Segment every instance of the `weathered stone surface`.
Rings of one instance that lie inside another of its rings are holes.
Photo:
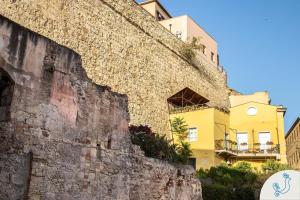
[[[144,157],[139,149],[131,144],[128,129],[129,116],[127,109],[127,96],[112,92],[109,88],[94,84],[87,76],[81,65],[81,59],[78,54],[22,27],[0,16],[0,107],[6,107],[8,116],[1,118],[0,123],[0,199],[6,200],[29,199],[35,200],[86,199],[124,200],[129,199],[137,200],[156,199],[201,199],[201,184],[194,176],[194,170],[189,167],[174,166],[167,163]]]
[[[19,0],[15,1],[9,0],[1,0],[0,13],[5,16],[22,25],[78,52],[82,56],[83,64],[89,77],[98,84],[110,86],[115,91],[128,94],[131,123],[136,124],[149,124],[157,133],[167,134],[169,130],[168,123],[169,121],[167,99],[178,92],[187,87],[195,91],[210,101],[211,106],[225,107],[229,105],[226,90],[226,73],[207,63],[204,58],[198,55],[199,67],[191,66],[178,52],[183,43],[158,23],[144,10],[132,0],[78,0],[74,1],[68,0]],[[68,102],[60,102],[65,105]]]

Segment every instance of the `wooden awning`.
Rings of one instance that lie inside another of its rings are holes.
[[[181,107],[197,105],[202,105],[210,101],[204,97],[200,95],[194,91],[188,88],[185,88],[168,99],[168,103],[174,106],[175,107]]]

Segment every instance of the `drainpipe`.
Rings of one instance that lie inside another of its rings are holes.
[[[169,29],[171,33],[172,31],[172,24],[169,24]]]

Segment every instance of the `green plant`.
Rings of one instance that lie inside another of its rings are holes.
[[[141,150],[143,150],[145,154],[145,156],[155,158],[172,162],[176,160],[177,159],[176,146],[172,144],[171,145],[171,141],[167,139],[165,135],[162,136],[152,132],[150,128],[147,126],[131,126],[130,125],[129,130],[131,134],[131,139],[133,144],[140,146]]]
[[[273,160],[269,160],[262,165],[262,169],[264,173],[275,173],[279,171],[290,169],[288,166],[289,165],[279,163],[279,162]]]
[[[218,184],[217,184],[213,183],[215,184],[203,185],[202,186],[202,195],[204,200],[231,200],[232,192],[231,188],[229,188],[225,186]]]
[[[250,163],[243,161],[239,162],[237,162],[234,167],[235,168],[239,170],[246,171],[252,171],[253,170]]]
[[[232,194],[232,196],[231,200],[254,200],[255,198],[255,192],[253,188],[249,186],[242,186],[237,189],[236,188]]]
[[[202,168],[200,168],[200,169],[196,171],[196,176],[201,179],[205,179],[208,178],[208,170],[207,169],[205,170]]]
[[[237,163],[233,166],[228,166],[226,163],[222,163],[218,166],[212,167],[208,170],[202,170],[204,169],[197,170],[196,174],[199,179],[201,179],[203,191],[203,199],[206,200],[214,199],[231,200],[255,200],[255,194],[259,194],[262,187],[265,182],[272,174],[282,170],[288,169],[287,165],[282,164],[273,160],[269,160],[261,166],[263,171],[259,171],[251,167],[250,163],[242,161]]]
[[[144,150],[145,156],[163,160],[174,163],[188,164],[188,161],[192,153],[190,147],[189,143],[183,142],[183,141],[178,145],[171,144],[171,140],[168,140],[165,135],[160,135],[152,132],[152,131],[148,126],[144,126],[140,125],[141,126],[130,126],[129,129],[131,136],[131,140],[133,144],[140,146],[141,150]]]
[[[184,43],[179,52],[183,56],[191,63],[193,63],[193,61],[196,56],[195,50],[203,50],[205,48],[204,45],[200,44],[200,39],[195,37],[194,36],[190,42],[188,42]]]
[[[192,152],[190,148],[190,144],[186,142],[181,141],[180,145],[177,146],[177,151],[178,161],[183,164],[188,164],[189,159],[192,155]]]
[[[174,118],[171,122],[171,129],[172,133],[176,135],[177,136],[179,141],[182,142],[187,139],[188,135],[188,126],[185,121],[184,118],[178,117]]]
[[[202,169],[197,171],[196,174],[202,181],[203,195],[203,199],[206,200],[214,199],[231,200],[254,200],[254,196],[256,188],[254,187],[258,177],[256,173],[255,174],[250,164],[245,162],[241,162],[234,166],[228,166],[225,162],[216,167],[212,167],[208,170],[204,170]]]

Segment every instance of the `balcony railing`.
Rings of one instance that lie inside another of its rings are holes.
[[[280,152],[280,145],[278,144],[273,144],[272,142],[265,144],[256,143],[252,144],[244,143],[238,144],[234,141],[228,140],[216,140],[215,143],[215,150],[219,152],[226,152],[231,153],[234,155],[240,156],[253,155],[272,155],[279,154]]]

